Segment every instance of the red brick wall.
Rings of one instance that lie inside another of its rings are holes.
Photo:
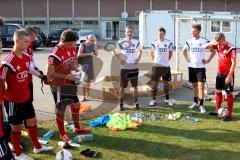
[[[72,1],[70,0],[49,0],[49,9],[50,17],[72,17]]]
[[[21,11],[21,1],[19,0],[0,0],[0,15],[4,17],[20,17],[22,16]]]
[[[135,11],[150,10],[150,4],[149,0],[127,0],[127,10],[129,17],[135,17]]]
[[[45,0],[24,0],[24,13],[25,17],[46,17],[47,15],[47,1]],[[37,9],[35,9],[33,8],[37,7]],[[33,7],[34,5],[35,7]]]
[[[168,1],[164,0],[152,0],[152,9],[155,10],[175,10],[175,0],[166,0]]]
[[[193,11],[200,10],[200,0],[190,0],[192,1],[186,0],[179,0],[178,3],[178,10],[188,10],[192,11],[191,10]]]
[[[101,0],[101,16],[106,17],[120,17],[122,12],[124,11],[124,0]]]
[[[98,15],[98,0],[75,0],[75,16],[78,17],[97,17]]]

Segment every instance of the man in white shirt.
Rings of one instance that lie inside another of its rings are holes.
[[[128,25],[125,29],[125,33],[126,37],[118,41],[117,46],[121,53],[120,56],[116,54],[115,50],[114,52],[113,50],[114,54],[119,61],[121,65],[120,76],[120,111],[124,110],[123,103],[125,91],[125,87],[126,89],[128,85],[129,80],[130,81],[132,86],[134,89],[134,94],[133,92],[135,106],[137,110],[139,108],[138,99],[138,75],[139,73],[138,64],[140,60],[142,53],[142,48],[139,41],[135,39],[133,39],[133,27]]]
[[[169,40],[165,39],[166,34],[166,30],[165,29],[161,27],[158,31],[158,40],[152,42],[151,45],[150,56],[153,62],[152,71],[152,79],[151,77],[152,83],[152,96],[151,94],[152,99],[149,104],[150,106],[154,106],[156,102],[156,96],[158,88],[159,79],[162,78],[163,81],[164,79],[164,85],[165,101],[169,106],[173,106],[173,103],[170,101],[169,96],[169,83],[171,80],[171,72],[169,60],[171,59],[172,55],[172,42]]]
[[[209,42],[207,39],[200,37],[201,27],[202,26],[198,24],[194,24],[192,27],[192,32],[193,38],[189,39],[186,43],[183,48],[183,54],[188,64],[189,78],[189,82],[191,82],[193,87],[194,103],[188,108],[193,109],[198,106],[201,113],[205,113],[206,111],[203,104],[204,100],[204,87],[206,80],[206,73],[205,64],[209,63],[209,61],[205,59],[205,52],[204,45]],[[212,54],[216,54],[212,50],[210,56],[212,56]],[[198,105],[198,98],[200,102]],[[189,53],[188,55],[188,51],[189,49]]]

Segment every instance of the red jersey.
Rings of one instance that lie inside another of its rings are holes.
[[[26,53],[30,56],[30,60],[33,61],[33,47],[32,43],[31,43],[26,51]],[[29,83],[33,82],[32,81],[32,74],[30,74],[28,75],[29,79]]]
[[[71,73],[72,70],[76,70],[77,66],[77,56],[76,49],[75,47],[69,48],[60,48],[57,44],[51,51],[48,58],[48,64],[54,65],[55,67],[55,73],[65,75],[65,76]],[[60,86],[64,84],[65,77],[56,77],[56,76],[51,78],[51,82],[52,86],[56,86],[54,87]]]
[[[24,53],[22,54],[22,58],[19,58],[12,50],[10,53],[6,55],[2,62],[2,66],[0,68],[0,78],[5,80],[7,85],[7,87],[3,98],[8,101],[15,103],[22,103],[28,101],[30,96],[30,91],[28,85],[28,78],[30,63],[30,58],[28,54]]]
[[[217,50],[218,54],[218,74],[224,75],[227,76],[229,74],[232,63],[231,59],[233,58],[237,58],[236,57],[237,50],[236,47],[228,42],[226,42],[228,43],[223,46],[212,46],[212,48]]]

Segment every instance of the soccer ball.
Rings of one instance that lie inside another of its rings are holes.
[[[57,153],[56,156],[56,160],[73,160],[72,154],[68,151],[64,149],[63,150]]]
[[[222,118],[223,117],[227,116],[228,114],[228,109],[223,108],[219,108],[218,111],[218,116]]]

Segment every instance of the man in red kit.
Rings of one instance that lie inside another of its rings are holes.
[[[40,71],[38,67],[37,67],[33,57],[33,42],[35,39],[37,34],[36,33],[35,29],[32,27],[26,27],[25,30],[29,35],[30,39],[30,44],[27,49],[26,52],[30,57],[30,64],[34,70],[34,71],[33,75],[41,79],[42,80],[46,80],[47,77],[45,76],[41,70]],[[29,87],[31,95],[30,96],[30,101],[34,102],[33,101],[33,87],[32,74],[30,74],[28,75],[29,79]]]
[[[223,98],[222,91],[223,90],[226,92],[227,96],[228,111],[228,115],[221,120],[226,121],[231,121],[232,117],[232,113],[234,102],[233,92],[234,80],[234,71],[236,67],[236,57],[237,49],[231,44],[225,40],[225,35],[222,33],[217,33],[214,40],[206,45],[205,48],[211,49],[213,50],[217,50],[218,54],[218,73],[216,79],[216,91],[215,95],[216,99],[216,107],[215,111],[211,112],[210,111],[208,115],[217,116],[217,112],[218,110],[221,106]]]
[[[64,125],[64,114],[66,109],[66,105],[60,106],[58,105],[67,100],[70,100],[70,109],[75,128],[75,134],[88,132],[91,131],[87,128],[80,127],[79,120],[79,113],[80,105],[79,100],[77,94],[77,87],[76,83],[80,79],[71,73],[74,71],[78,71],[77,54],[75,46],[76,42],[79,38],[76,32],[75,32],[70,29],[66,29],[68,30],[63,31],[60,38],[60,42],[53,48],[48,58],[47,76],[50,82],[52,92],[56,106],[56,122],[60,133],[60,137],[66,144],[71,140],[65,132]]]
[[[29,160],[33,159],[24,154],[20,145],[21,140],[21,136],[22,124],[24,123],[29,136],[31,140],[34,145],[34,153],[40,153],[38,152],[48,151],[52,150],[52,147],[47,147],[40,144],[38,140],[37,122],[34,108],[32,103],[29,99],[30,95],[30,91],[28,85],[28,75],[33,70],[30,65],[30,59],[29,55],[24,52],[29,45],[30,41],[29,34],[24,30],[20,29],[15,32],[13,37],[14,41],[14,46],[11,52],[3,59],[1,68],[0,69],[0,102],[3,100],[8,120],[11,125],[12,129],[11,134],[11,142],[13,146],[15,153],[15,160]],[[5,89],[5,82],[8,85]]]

